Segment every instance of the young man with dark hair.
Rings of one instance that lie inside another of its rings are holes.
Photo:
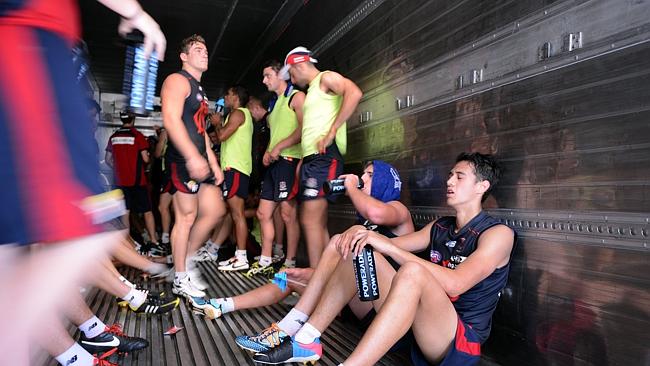
[[[219,262],[218,269],[222,271],[237,271],[250,269],[247,257],[246,246],[248,235],[248,228],[244,214],[245,206],[245,200],[248,195],[250,175],[252,171],[252,147],[253,121],[250,111],[245,107],[249,99],[249,94],[243,86],[236,85],[229,88],[224,99],[226,108],[231,111],[225,120],[222,127],[217,132],[221,145],[221,165],[224,171],[223,196],[228,205],[235,229],[235,234],[237,249],[233,257],[225,261]]]
[[[208,238],[212,230],[225,214],[225,206],[221,198],[219,185],[223,180],[223,173],[212,150],[206,129],[208,109],[207,97],[200,83],[201,77],[208,67],[208,53],[204,39],[200,36],[194,35],[183,40],[180,49],[180,58],[182,62],[182,70],[167,77],[161,89],[163,123],[168,133],[170,139],[166,154],[172,184],[171,191],[176,221],[171,234],[172,253],[176,272],[172,292],[187,297],[204,296],[203,288],[190,278],[187,269],[188,254],[193,254]]]
[[[335,72],[318,70],[314,64],[318,61],[312,57],[311,52],[303,47],[297,47],[287,54],[280,76],[285,79],[290,79],[296,85],[308,88],[303,105],[303,120],[301,136],[301,152],[303,158],[300,175],[301,222],[306,238],[310,267],[316,268],[323,249],[330,239],[327,227],[327,212],[328,202],[322,189],[323,183],[343,173],[343,159],[347,146],[346,120],[351,116],[362,96],[362,92],[354,82]]]
[[[372,302],[378,313],[357,347],[344,365],[373,365],[411,329],[415,340],[412,344],[412,360],[415,365],[441,364],[448,365],[474,365],[480,360],[480,346],[489,336],[492,315],[496,307],[500,292],[506,285],[516,233],[482,210],[481,203],[498,182],[500,171],[497,163],[490,155],[474,154],[460,154],[447,179],[447,204],[455,210],[456,215],[440,218],[414,233],[395,238],[388,238],[378,233],[362,229],[357,231],[352,241],[339,247],[340,253],[351,258],[358,255],[366,244],[374,248],[380,298]],[[357,294],[352,265],[349,261],[337,267],[310,319],[292,338],[286,337],[279,346],[253,356],[254,360],[261,363],[315,361],[323,355],[319,337],[347,302]],[[426,261],[411,253],[426,249],[429,255]],[[400,265],[398,272],[388,263],[387,256]]]
[[[142,133],[134,127],[135,115],[124,112],[119,116],[124,126],[111,135],[107,144],[105,158],[106,163],[113,168],[115,175],[115,184],[124,194],[127,211],[123,218],[124,225],[129,228],[129,212],[132,211],[137,214],[143,214],[147,232],[152,243],[144,243],[145,254],[162,255],[166,254],[159,245],[155,228],[155,222],[151,207],[151,202],[147,185],[148,181],[144,166],[150,162],[149,143]]]
[[[343,175],[338,178],[344,179],[345,191],[358,213],[358,223],[344,232],[333,237],[326,248],[316,269],[287,270],[288,279],[292,277],[303,283],[309,282],[306,288],[294,285],[290,287],[301,293],[300,300],[282,320],[254,336],[238,336],[235,342],[243,348],[258,352],[267,350],[277,345],[282,339],[295,335],[314,310],[320,299],[325,287],[329,282],[339,280],[332,277],[340,261],[348,259],[339,253],[339,246],[348,244],[359,229],[371,228],[389,237],[405,235],[414,232],[413,221],[407,208],[399,201],[401,193],[401,180],[396,169],[386,162],[374,159],[366,164],[361,180],[355,175]],[[372,304],[353,298],[347,305],[362,327],[367,327],[374,316]],[[256,293],[258,299],[252,299],[246,294],[232,298],[232,306],[237,309],[245,308],[255,301],[259,302],[270,297],[272,291]],[[230,308],[227,300],[216,299],[216,303],[222,302],[222,312],[228,312]],[[357,189],[359,182],[363,182],[363,188]]]
[[[273,217],[275,210],[279,206],[281,215],[287,231],[287,254],[285,262],[286,267],[295,267],[295,259],[300,233],[300,229],[297,217],[296,197],[298,192],[297,170],[302,154],[300,145],[302,129],[302,109],[305,97],[304,93],[296,89],[286,81],[278,76],[282,65],[277,61],[268,61],[262,70],[263,76],[263,82],[269,91],[274,92],[277,97],[272,110],[267,117],[271,134],[268,146],[265,150],[262,160],[263,165],[268,168],[264,175],[259,206],[257,212],[257,216],[260,222],[262,238],[262,253],[259,261],[255,263],[248,274],[253,274],[272,271],[272,249],[275,232]]]

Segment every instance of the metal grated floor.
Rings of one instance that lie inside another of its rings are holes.
[[[255,365],[248,353],[240,349],[234,342],[235,336],[243,334],[253,334],[266,327],[272,322],[280,320],[289,310],[289,306],[281,304],[267,307],[230,313],[211,321],[192,313],[184,302],[170,313],[159,316],[139,314],[118,307],[114,297],[93,288],[88,294],[87,301],[95,314],[107,324],[121,323],[126,334],[149,339],[150,347],[144,350],[124,356],[112,356],[109,360],[125,366],[158,365]],[[325,333],[321,339],[324,349],[324,355],[317,365],[336,366],[349,355],[361,336],[360,331],[354,326],[337,319]],[[200,267],[210,287],[206,292],[209,297],[231,296],[243,293],[266,283],[263,277],[248,278],[239,273],[223,273],[216,270],[216,263],[201,263]],[[143,281],[136,270],[121,268],[122,273],[133,282],[155,291],[169,290],[169,285],[163,282]],[[406,365],[410,362],[397,355],[382,358],[380,365]],[[179,332],[169,337],[162,334],[173,325],[184,328]],[[34,364],[57,365],[54,360],[48,359]],[[77,339],[78,331],[72,326],[71,333]]]

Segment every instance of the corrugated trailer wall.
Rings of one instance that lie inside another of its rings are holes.
[[[419,226],[449,212],[445,205],[444,192],[447,173],[459,151],[477,151],[498,155],[508,169],[499,188],[487,204],[489,211],[516,229],[520,237],[509,282],[496,313],[492,335],[484,347],[486,359],[505,365],[650,365],[650,237],[650,3],[642,0],[578,1],[420,1],[366,1],[347,24],[341,24],[335,41],[316,50],[322,66],[339,71],[356,82],[366,94],[349,126],[346,171],[361,171],[361,161],[378,158],[390,161],[400,170],[404,183],[403,202],[410,207]],[[335,233],[355,220],[351,206],[345,202],[330,207],[330,230]]]

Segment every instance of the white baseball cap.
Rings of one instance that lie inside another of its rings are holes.
[[[279,76],[286,80],[291,79],[288,72],[291,66],[299,63],[306,62],[316,63],[318,62],[315,58],[311,57],[311,51],[304,47],[300,46],[293,49],[289,52],[285,58],[284,65],[280,71]]]

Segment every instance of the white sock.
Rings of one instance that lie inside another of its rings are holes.
[[[126,279],[124,276],[120,275],[119,278],[120,282],[121,281],[128,286],[132,288],[136,288],[136,285],[135,285]]]
[[[272,257],[262,256],[264,255],[261,255],[259,261],[259,265],[263,267],[266,267],[272,264]]]
[[[296,266],[296,262],[295,259],[287,259],[284,261],[284,265],[287,267],[292,267],[292,268]]]
[[[206,249],[210,254],[215,255],[217,254],[219,250],[221,245],[216,243],[211,240],[208,240],[206,244]]]
[[[277,324],[284,332],[293,337],[305,323],[308,320],[309,316],[294,308],[292,308],[288,314],[279,322]]]
[[[175,272],[174,282],[178,283],[179,282],[189,276],[187,272]]]
[[[169,242],[170,237],[168,233],[163,232],[161,236],[161,242],[164,244],[168,244]]]
[[[147,295],[145,292],[133,288],[121,299],[128,301],[132,308],[136,309],[138,308],[146,301]]]
[[[313,343],[315,339],[320,337],[321,333],[309,323],[306,323],[297,333],[295,336],[295,340],[300,343],[304,344],[308,344]]]
[[[165,264],[159,263],[154,263],[147,268],[146,267],[146,272],[150,273],[151,274],[159,274],[164,272],[168,270],[168,268]]]
[[[100,319],[94,316],[88,320],[83,323],[79,326],[79,330],[83,332],[87,338],[93,338],[100,334],[104,332],[106,326]]]
[[[222,313],[227,313],[231,312],[235,310],[233,298],[219,298],[215,300],[221,307]]]
[[[235,256],[238,260],[242,260],[247,262],[247,252],[244,248],[244,250],[236,250],[235,252]]]
[[[94,357],[83,348],[77,343],[74,343],[71,347],[59,355],[55,357],[56,361],[65,366],[82,366],[93,365]]]

